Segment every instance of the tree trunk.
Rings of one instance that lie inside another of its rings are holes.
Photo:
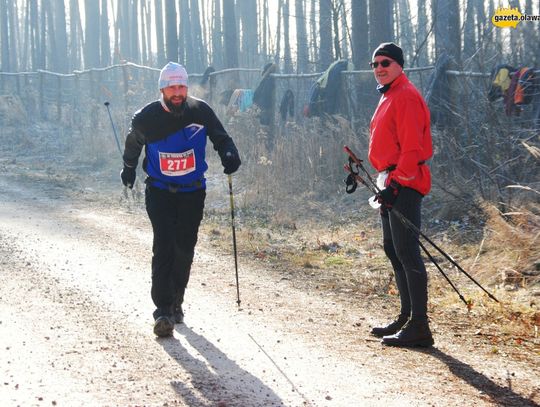
[[[325,71],[332,62],[334,58],[332,50],[332,9],[331,0],[319,0],[319,36],[320,40],[319,55],[319,71]]]
[[[340,39],[340,32],[339,27],[340,19],[339,6],[334,2],[331,4],[332,8],[332,12],[333,34],[334,34],[333,39],[334,58],[332,59],[338,60],[342,58],[341,46]]]
[[[283,0],[279,0],[278,7],[277,23],[276,34],[276,46],[274,54],[274,61],[279,67],[280,65],[281,49],[281,24],[282,18]]]
[[[152,34],[156,29],[152,24],[152,11],[149,0],[143,0],[144,8],[143,13],[143,17],[145,21],[144,27],[146,28],[145,40],[142,44],[146,44],[146,50],[147,54],[143,62],[147,65],[154,66],[156,61],[155,57],[155,53],[152,45]]]
[[[81,26],[81,22],[79,10],[79,4],[78,0],[70,0],[70,30],[69,53],[69,63],[68,70],[72,71],[76,69],[80,69],[82,67],[81,58],[81,45],[82,41],[81,37],[82,33]]]
[[[167,62],[165,55],[164,27],[163,18],[163,0],[154,0],[155,10],[156,32],[157,54],[157,65],[162,68]]]
[[[417,25],[415,45],[416,54],[413,59],[411,66],[417,65],[418,66],[426,66],[428,63],[428,20],[426,10],[426,0],[418,0],[417,5],[418,24]],[[415,65],[414,61],[418,61]]]
[[[241,24],[242,40],[241,65],[245,67],[254,67],[257,65],[258,57],[258,27],[257,4],[257,0],[243,0],[237,4]]]
[[[261,51],[263,56],[263,59],[266,63],[269,53],[268,39],[269,23],[268,0],[262,0],[262,30],[261,28],[262,34],[262,47]]]
[[[130,37],[130,51],[129,59],[134,62],[141,63],[140,55],[139,36],[139,27],[138,10],[139,12],[138,4],[138,0],[131,0],[132,4],[130,7],[129,19]]]
[[[234,0],[223,0],[223,12],[224,34],[225,64],[225,68],[238,68],[238,39],[236,27],[235,6]]]
[[[85,62],[84,63],[85,68],[94,68],[100,66],[99,47],[99,3],[94,0],[85,0],[85,30],[84,53]]]
[[[64,0],[56,0],[55,3],[55,17],[54,15],[55,27],[57,54],[56,56],[57,60],[56,64],[58,71],[64,73],[68,72],[68,60],[66,23],[66,19],[65,4]]]
[[[392,16],[392,0],[369,0],[369,46],[370,52],[373,52],[381,43],[386,42],[394,41],[394,34]]]
[[[350,48],[350,33],[348,19],[347,8],[346,10],[345,0],[339,0],[339,7],[340,21],[339,25],[341,25],[341,37],[343,41],[341,49],[342,49],[342,58],[349,60]]]
[[[297,73],[304,73],[308,72],[308,47],[306,30],[305,11],[305,7],[304,0],[295,0],[296,27],[297,47]]]
[[[19,32],[20,28],[18,22],[18,2],[11,2],[9,9],[10,32],[11,54],[11,61],[12,69],[18,72],[21,61],[19,61],[19,50],[21,46],[20,41]],[[65,27],[64,30],[65,33]]]
[[[352,46],[353,62],[356,69],[367,69],[370,61],[370,55],[368,37],[367,0],[357,0],[352,2],[351,6],[352,28]]]
[[[289,31],[289,0],[284,0],[283,18],[284,20],[284,73],[292,73],[293,71],[291,52],[290,44]]]
[[[475,38],[475,21],[474,23],[475,15],[474,11],[475,9],[474,4],[475,0],[467,0],[466,5],[466,9],[464,29],[463,38],[463,57],[465,61],[471,58],[475,53],[477,48]]]
[[[53,9],[52,5],[51,0],[47,0],[47,3],[43,2],[42,5],[43,10],[42,11],[45,17],[46,27],[45,31],[46,45],[45,49],[46,53],[46,67],[53,71],[58,71],[58,61],[56,41],[56,37],[53,14]]]
[[[100,31],[100,38],[101,60],[101,66],[109,66],[111,62],[110,34],[109,33],[109,22],[108,13],[107,0],[102,0],[101,3]]]
[[[167,61],[178,61],[178,45],[177,28],[176,9],[175,0],[165,0],[165,19],[166,41],[166,57]]]
[[[118,59],[120,63],[130,58],[132,54],[131,49],[131,42],[130,38],[131,34],[129,24],[131,19],[130,16],[130,0],[126,0],[118,2],[116,28],[118,39]]]
[[[39,26],[38,24],[39,30],[39,40],[38,45],[39,43],[38,54],[38,60],[37,69],[47,69],[46,60],[46,48],[47,44],[46,37],[47,39],[46,32],[46,13],[43,7],[39,10],[36,3],[36,9],[38,10]],[[43,2],[46,0],[42,0]]]
[[[409,4],[409,0],[399,0],[395,3],[398,9],[398,22],[397,27],[399,27],[399,36],[396,34],[397,41],[402,48],[404,53],[404,58],[408,65],[413,60],[414,52],[414,45],[415,41],[413,33],[413,28],[411,24],[411,12]]]
[[[148,25],[146,18],[146,0],[139,0],[139,8],[138,13],[140,17],[140,21],[141,26],[140,33],[140,60],[143,65],[148,65],[148,51],[147,47],[146,34]]]
[[[221,0],[215,0],[213,3],[214,8],[213,17],[212,44],[212,54],[211,63],[215,69],[220,69],[224,66],[223,57],[223,35],[222,28],[221,5]]]
[[[450,58],[450,69],[454,69],[460,66],[461,55],[461,34],[459,12],[459,4],[458,0],[434,0],[433,10],[434,16],[433,15],[435,38],[435,47],[437,60],[445,52]]]
[[[191,26],[193,31],[192,40],[192,45],[195,51],[194,54],[195,59],[193,68],[195,72],[203,72],[207,63],[207,54],[206,49],[203,44],[201,25],[201,16],[199,10],[199,5],[198,0],[191,0],[190,7]]]
[[[13,69],[11,68],[10,53],[9,34],[8,15],[8,1],[12,0],[0,0],[0,27],[1,49],[1,54],[2,58],[1,60],[0,69],[5,72],[9,72]]]
[[[315,68],[313,69],[319,70],[319,63],[318,65],[319,56],[318,27],[316,15],[317,17],[316,11],[318,0],[311,0],[310,17],[309,22],[310,20],[310,42],[311,56],[311,60]]]
[[[189,4],[189,0],[179,0],[179,13],[180,17],[179,24],[179,62],[183,64],[189,72],[193,72],[195,64],[195,60],[192,36],[193,32],[192,32],[190,15]]]

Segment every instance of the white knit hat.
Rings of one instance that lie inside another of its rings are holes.
[[[169,62],[163,68],[160,73],[159,80],[159,88],[160,90],[167,87],[175,85],[179,85],[188,86],[188,75],[186,69],[181,65],[177,63],[173,62]]]

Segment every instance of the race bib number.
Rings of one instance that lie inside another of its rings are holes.
[[[193,149],[180,153],[173,153],[159,152],[160,169],[163,174],[169,176],[181,176],[192,172],[196,170],[195,159],[195,154]]]

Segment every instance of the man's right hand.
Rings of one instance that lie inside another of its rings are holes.
[[[125,165],[120,174],[123,185],[128,187],[132,190],[136,177],[136,169]]]

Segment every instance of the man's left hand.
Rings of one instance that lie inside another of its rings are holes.
[[[384,206],[388,209],[391,209],[395,203],[401,189],[401,185],[395,181],[393,179],[388,186],[384,189],[379,192],[376,196],[379,203]]]

